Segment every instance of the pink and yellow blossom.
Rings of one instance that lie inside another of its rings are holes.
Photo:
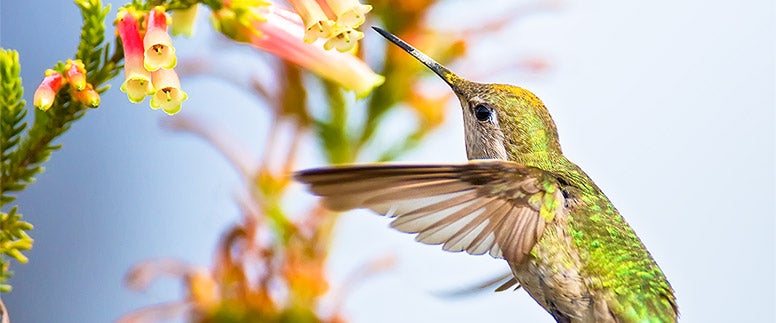
[[[161,68],[166,69],[171,69],[175,67],[177,61],[175,53],[175,49],[172,45],[172,41],[170,36],[167,31],[168,23],[168,17],[163,7],[157,6],[150,11],[147,16],[147,29],[143,39],[144,53],[144,65],[147,70],[152,72]]]
[[[219,30],[235,40],[247,42],[258,48],[274,54],[306,69],[324,78],[339,84],[345,88],[354,91],[358,97],[363,97],[370,93],[373,88],[383,83],[384,77],[375,73],[362,61],[353,54],[323,50],[319,44],[309,44],[304,42],[305,28],[301,18],[293,12],[274,6],[263,6],[246,8],[233,8],[225,7],[214,13],[215,21]]]
[[[170,115],[174,114],[180,111],[182,102],[187,99],[187,94],[181,90],[179,77],[174,70],[159,69],[151,73],[153,86],[156,90],[151,99],[150,104],[151,108],[156,109],[160,108],[166,113]]]
[[[85,89],[86,85],[86,72],[85,67],[83,63],[80,59],[72,60],[68,59],[65,64],[65,75],[67,80],[71,87],[72,87],[79,91]]]
[[[86,83],[85,87],[81,90],[77,90],[76,88],[73,88],[71,94],[73,99],[92,108],[98,107],[100,103],[100,96],[98,92],[94,89],[92,84]]]
[[[63,75],[58,72],[51,69],[45,70],[45,76],[43,80],[36,90],[33,97],[33,102],[34,106],[41,110],[46,111],[52,106],[57,93],[65,83]]]
[[[151,82],[151,73],[144,66],[144,53],[143,42],[140,36],[139,25],[137,19],[131,10],[123,8],[119,10],[117,17],[117,31],[121,39],[124,53],[124,68],[125,80],[121,86],[121,91],[127,93],[129,100],[134,103],[140,102],[148,95],[154,92]]]

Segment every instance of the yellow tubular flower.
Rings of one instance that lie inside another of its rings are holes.
[[[161,108],[167,114],[172,115],[180,111],[182,102],[187,99],[187,95],[180,87],[180,82],[176,72],[173,70],[159,69],[151,73],[151,75],[153,86],[156,91],[151,98],[150,105],[152,109],[157,109]]]
[[[173,47],[171,38],[167,31],[168,23],[168,17],[163,7],[157,6],[148,13],[147,22],[148,27],[143,41],[144,51],[144,67],[149,71],[154,71],[160,68],[168,69],[172,69],[176,64],[175,48]]]
[[[356,0],[325,0],[326,3],[336,17],[337,19],[336,23],[341,26],[355,29],[365,22],[365,14],[372,10],[372,5],[365,5]]]
[[[289,0],[295,10],[301,17],[304,23],[305,29],[304,41],[307,43],[311,43],[320,38],[326,39],[332,36],[334,29],[335,22],[328,17],[318,3],[314,0]]]
[[[217,28],[223,33],[235,40],[247,42],[258,48],[274,54],[314,73],[321,77],[337,83],[347,89],[354,91],[359,98],[368,95],[373,88],[383,83],[384,78],[370,69],[368,65],[352,54],[328,51],[315,44],[308,44],[303,41],[305,30],[302,20],[296,13],[274,6],[267,6],[247,8],[236,7],[230,8],[226,7],[214,13],[214,20]],[[235,13],[251,11],[251,15],[239,15]]]

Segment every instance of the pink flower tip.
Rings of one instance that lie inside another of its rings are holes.
[[[53,70],[49,69],[45,71],[45,77],[34,93],[33,102],[34,106],[43,111],[47,111],[52,106],[57,93],[65,83],[63,75]]]
[[[134,103],[138,103],[144,99],[146,95],[153,93],[153,88],[151,82],[151,74],[143,67],[143,42],[140,36],[139,28],[139,24],[135,15],[131,9],[123,8],[119,10],[117,17],[117,30],[122,41],[122,45],[124,50],[124,68],[125,80],[121,87],[121,91],[127,93],[129,100]]]
[[[171,38],[167,31],[168,25],[168,17],[163,7],[157,6],[148,13],[148,27],[143,41],[144,51],[144,67],[151,72],[161,68],[168,69],[172,69],[176,65],[177,60]]]

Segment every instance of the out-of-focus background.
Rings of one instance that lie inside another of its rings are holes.
[[[775,270],[774,112],[776,108],[774,74],[774,2],[662,1],[635,3],[611,1],[559,2],[557,10],[526,16],[500,34],[483,35],[453,69],[475,80],[518,84],[535,92],[547,105],[557,124],[565,153],[593,177],[637,231],[676,289],[683,322],[723,322],[774,321]],[[135,308],[179,297],[178,281],[162,281],[143,293],[131,292],[121,284],[129,267],[145,259],[172,257],[203,266],[209,265],[216,240],[226,226],[239,218],[234,196],[240,185],[236,173],[212,147],[195,137],[161,129],[162,113],[151,113],[145,104],[131,105],[114,81],[112,90],[103,95],[101,108],[89,112],[59,141],[65,148],[55,153],[38,181],[20,195],[19,203],[26,220],[35,225],[29,265],[14,264],[13,292],[2,296],[15,322],[108,322]],[[489,258],[441,252],[439,246],[422,246],[406,235],[388,229],[387,220],[364,212],[351,212],[340,222],[329,269],[333,282],[341,281],[361,262],[387,254],[397,255],[397,267],[356,287],[345,304],[345,315],[354,322],[454,322],[487,321],[551,322],[551,318],[522,291],[480,294],[470,298],[441,298],[437,293],[479,282],[506,271],[505,263]],[[0,46],[20,51],[27,102],[45,69],[73,54],[80,26],[79,10],[69,1],[3,1],[0,5]],[[266,135],[267,113],[250,95],[211,79],[196,77],[181,80],[190,97],[181,114],[200,117],[235,133],[247,147],[260,152],[256,138]],[[450,115],[446,125],[431,135],[421,147],[401,159],[416,161],[459,161],[465,159],[459,107],[452,101],[445,109]],[[429,22],[440,27],[479,23],[511,3],[503,1],[485,5],[452,0],[431,15]],[[517,74],[492,71],[512,59],[506,52],[542,57],[551,63],[550,71],[522,79]],[[175,39],[179,55],[200,51],[215,37],[203,23],[194,40]],[[302,166],[317,166],[316,160],[302,160]]]

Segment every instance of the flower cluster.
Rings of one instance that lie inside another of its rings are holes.
[[[166,113],[171,115],[176,113],[180,110],[182,102],[187,99],[187,95],[180,87],[180,81],[177,74],[173,69],[177,62],[174,48],[167,30],[171,20],[165,11],[164,7],[156,6],[144,16],[131,7],[127,7],[120,9],[117,15],[117,31],[122,42],[124,53],[124,68],[125,80],[120,89],[126,93],[131,102],[136,103],[143,101],[146,96],[151,95],[150,105],[152,109],[161,109]],[[145,19],[144,31],[140,23],[140,18]]]
[[[356,93],[359,98],[363,98],[384,81],[384,77],[376,73],[360,59],[351,53],[326,50],[319,45],[309,43],[306,37],[304,21],[305,11],[297,9],[300,14],[260,0],[244,0],[227,3],[219,10],[213,12],[213,20],[216,28],[227,36],[237,41],[244,42],[276,55]],[[357,38],[349,38],[348,42],[355,44]],[[363,13],[360,20],[363,22]],[[352,23],[348,26],[357,26]]]
[[[362,4],[355,0],[289,0],[294,8],[300,15],[304,23],[305,31],[304,42],[311,43],[319,39],[326,39],[323,47],[327,50],[335,48],[342,53],[353,49],[359,39],[364,37],[363,33],[356,29],[365,21],[365,14],[372,10],[372,6]]]
[[[72,60],[68,59],[64,66],[64,73],[51,69],[46,70],[44,79],[38,87],[34,94],[33,101],[34,106],[41,110],[46,111],[53,105],[55,97],[59,91],[64,85],[69,84],[71,97],[76,101],[91,107],[97,107],[100,103],[100,97],[98,93],[91,84],[86,81],[86,72],[84,64],[81,60]]]

